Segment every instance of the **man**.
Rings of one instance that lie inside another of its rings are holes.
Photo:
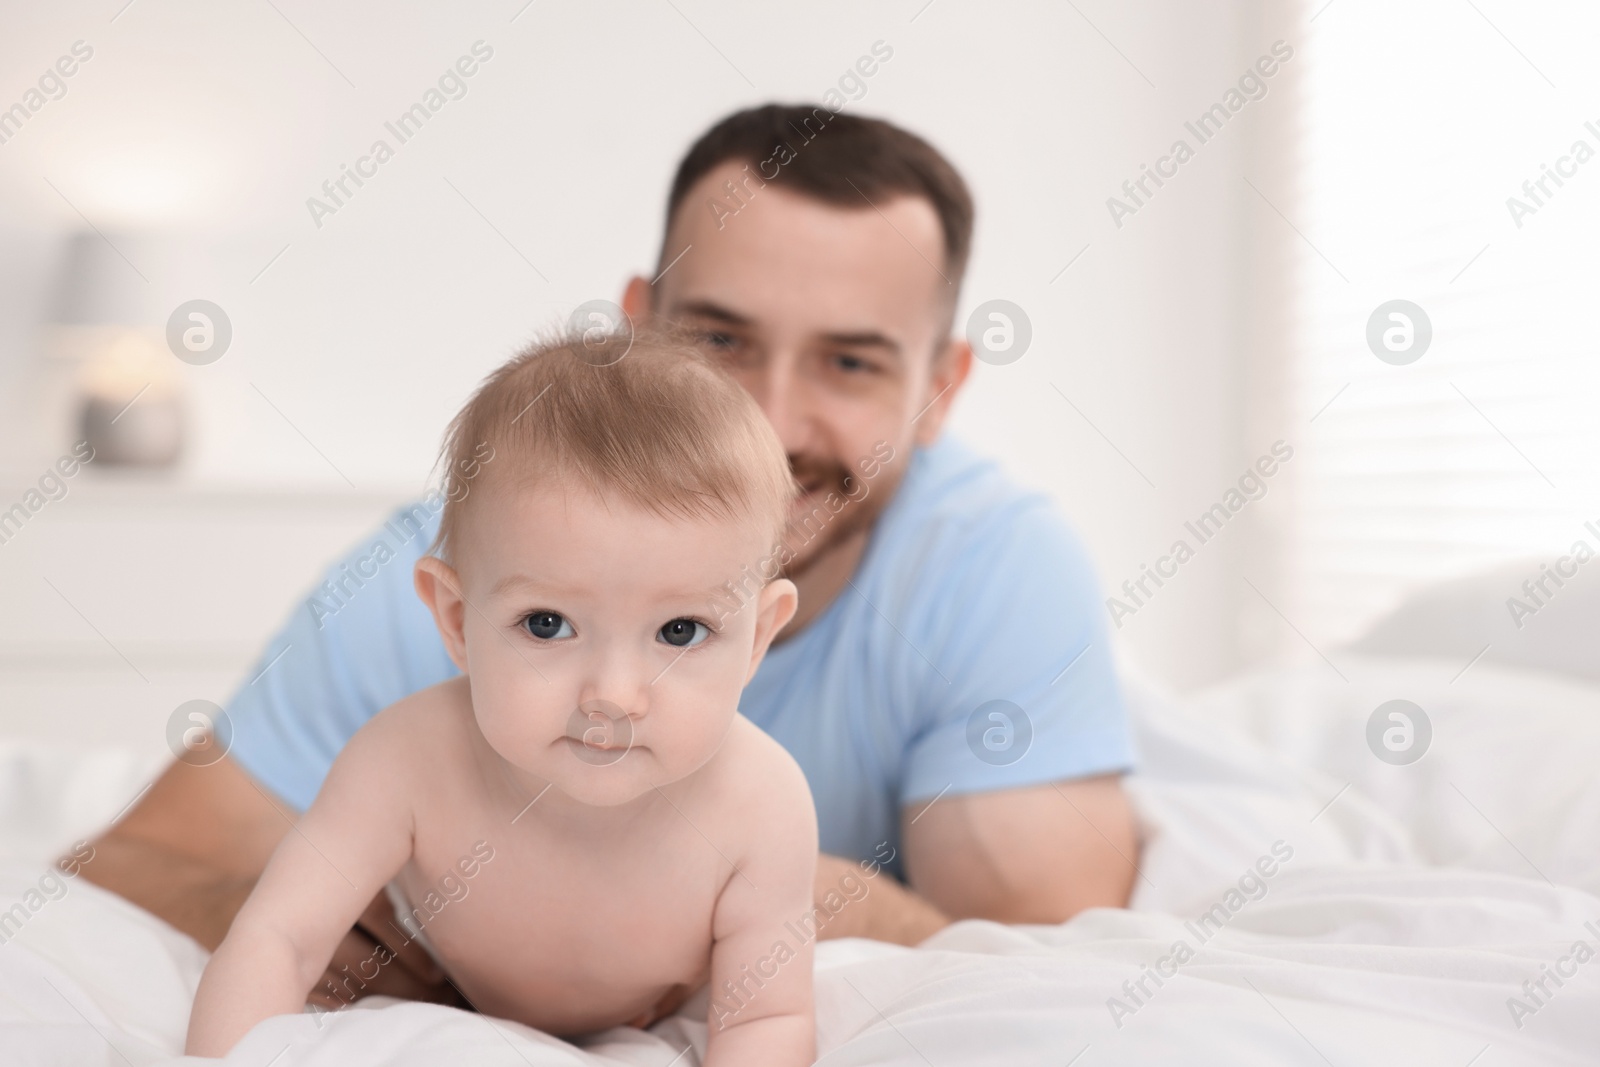
[[[733,114],[706,133],[683,160],[672,188],[656,282],[633,278],[622,305],[634,320],[661,318],[696,332],[759,403],[780,436],[803,491],[779,563],[800,590],[800,607],[743,695],[740,710],[789,749],[806,772],[817,804],[822,849],[816,886],[822,937],[865,936],[912,945],[959,917],[1057,923],[1088,907],[1126,904],[1138,842],[1118,778],[1133,761],[1091,569],[1079,544],[1041,496],[1023,492],[941,430],[974,356],[951,329],[972,236],[973,205],[960,175],[926,142],[889,124],[814,108],[769,106]],[[412,566],[431,540],[437,511],[420,505],[403,512],[329,574],[262,657],[262,674],[233,698],[231,755],[208,767],[174,764],[124,820],[99,839],[89,876],[215,948],[276,845],[310,801],[335,754],[362,722],[392,701],[455,674],[426,610],[412,591]],[[372,955],[375,939],[399,949],[404,967],[385,968],[364,990],[413,997],[439,997],[438,971],[389,924],[381,897],[337,953],[330,970]],[[737,610],[740,591],[731,585],[721,610]]]

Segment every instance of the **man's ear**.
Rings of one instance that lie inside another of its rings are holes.
[[[746,685],[756,672],[774,637],[794,616],[798,607],[798,593],[795,584],[788,579],[778,578],[770,582],[762,589],[757,602],[757,621],[754,644],[746,680]]]
[[[973,354],[970,343],[963,337],[952,337],[935,356],[931,365],[928,395],[921,403],[929,405],[918,419],[915,440],[918,446],[929,446],[937,439],[955,398],[971,372],[973,361]]]
[[[414,583],[417,594],[430,609],[451,660],[463,673],[467,672],[467,660],[464,636],[465,600],[461,593],[461,583],[458,575],[447,563],[433,556],[424,556],[416,563],[414,571]]]
[[[636,323],[642,323],[650,319],[653,313],[654,293],[650,282],[641,276],[636,275],[630,279],[623,293],[621,306],[626,314]]]

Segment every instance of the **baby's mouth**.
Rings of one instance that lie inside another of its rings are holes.
[[[573,737],[569,735],[563,739],[571,744],[586,750],[598,752],[624,752],[634,748],[643,747],[635,742],[619,744],[599,744],[588,741],[580,737]]]
[[[644,749],[635,741],[610,744],[598,744],[568,735],[563,738],[569,752],[580,762],[590,766],[603,768],[618,765],[631,757],[635,760],[641,758],[633,753]]]
[[[566,725],[568,731],[564,738],[570,750],[580,761],[596,765],[608,765],[622,759],[631,748],[636,747],[632,721],[617,704],[601,699],[587,701],[572,712]]]

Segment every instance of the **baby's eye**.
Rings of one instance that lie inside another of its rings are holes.
[[[679,618],[669,622],[660,629],[659,636],[666,643],[675,647],[692,647],[704,641],[710,632],[705,624],[691,619]]]
[[[531,636],[543,640],[550,640],[572,636],[573,632],[569,622],[562,616],[552,612],[538,611],[530,614],[523,621],[522,625]]]

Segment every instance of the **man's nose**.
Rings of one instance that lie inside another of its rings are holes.
[[[787,453],[792,455],[812,451],[815,443],[812,439],[815,431],[814,406],[816,399],[798,371],[796,359],[786,355],[775,355],[768,359],[751,384],[750,392],[777,434]]]

